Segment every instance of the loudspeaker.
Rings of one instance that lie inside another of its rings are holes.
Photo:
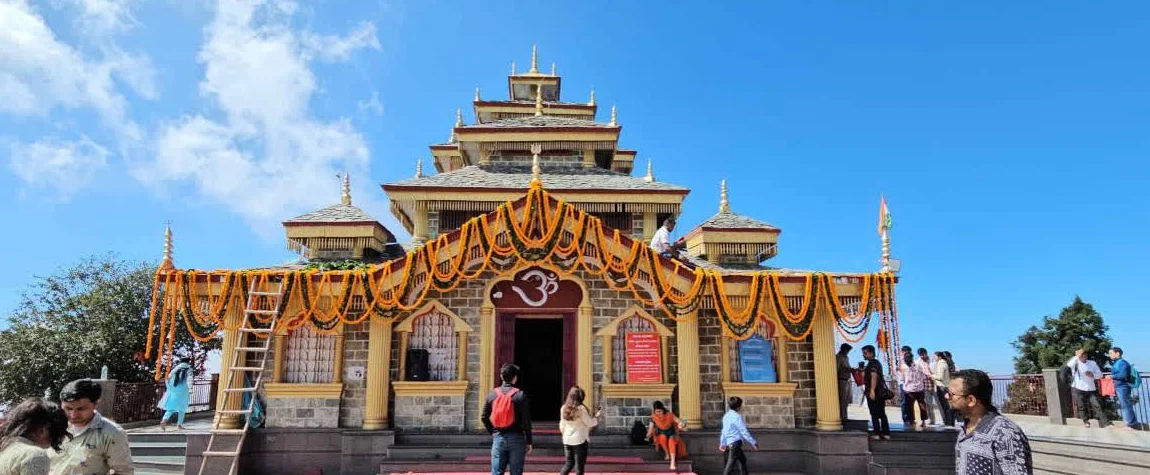
[[[406,357],[406,371],[405,380],[410,381],[425,381],[429,380],[429,352],[425,349],[408,349]]]

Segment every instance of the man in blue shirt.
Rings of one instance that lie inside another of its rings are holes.
[[[1135,378],[1140,377],[1140,375],[1132,375],[1131,366],[1128,362],[1123,359],[1123,350],[1118,347],[1113,347],[1109,352],[1109,356],[1112,361],[1111,372],[1111,377],[1114,382],[1115,390],[1119,405],[1121,415],[1125,423],[1125,430],[1134,430],[1138,423],[1135,414],[1131,397],[1132,388],[1131,381],[1131,375]]]
[[[723,417],[719,450],[726,453],[726,461],[723,475],[730,475],[734,472],[736,464],[738,464],[742,475],[748,475],[746,458],[742,448],[744,440],[750,444],[754,450],[758,450],[757,443],[746,427],[743,417],[739,412],[742,405],[742,399],[736,396],[731,396],[728,401],[729,409]]]

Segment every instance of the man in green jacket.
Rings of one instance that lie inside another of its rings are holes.
[[[96,383],[88,378],[69,382],[60,392],[61,405],[67,415],[69,422],[69,430],[73,435],[52,458],[52,473],[59,474],[107,475],[112,472],[118,475],[133,475],[132,459],[127,435],[121,427],[112,421],[105,418],[95,410],[97,402],[101,399],[102,388]]]

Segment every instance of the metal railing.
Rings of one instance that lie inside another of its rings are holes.
[[[1026,415],[1047,415],[1047,403],[1044,378],[1042,374],[1016,374],[1016,375],[991,376],[993,390],[992,397],[992,403],[1004,413]]]
[[[163,413],[157,406],[165,391],[164,383],[144,382],[142,383],[120,383],[116,385],[113,407],[113,419],[118,423],[127,423],[159,419]],[[218,384],[218,374],[213,374],[210,379],[206,378],[196,379],[191,383],[188,413],[211,411],[215,409],[216,395]]]
[[[1140,372],[1139,376],[1142,381],[1142,385],[1138,388],[1132,390],[1132,397],[1137,401],[1134,405],[1135,419],[1142,424],[1147,424],[1150,420],[1150,372]],[[1101,398],[1105,401],[1104,406],[1110,406],[1102,408],[1106,411],[1113,421],[1122,421],[1117,400],[1115,396]],[[1077,417],[1077,399],[1071,396],[1071,401],[1069,417]],[[1108,378],[1110,373],[1103,373],[1103,378]]]

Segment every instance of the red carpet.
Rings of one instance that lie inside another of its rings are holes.
[[[640,457],[614,456],[593,456],[588,456],[587,461],[588,464],[597,463],[630,464],[641,464],[646,462]],[[531,463],[562,463],[566,460],[564,456],[542,456],[526,455],[526,462]],[[484,455],[477,455],[473,456],[467,456],[464,460],[468,462],[482,462],[491,460],[490,456]]]

